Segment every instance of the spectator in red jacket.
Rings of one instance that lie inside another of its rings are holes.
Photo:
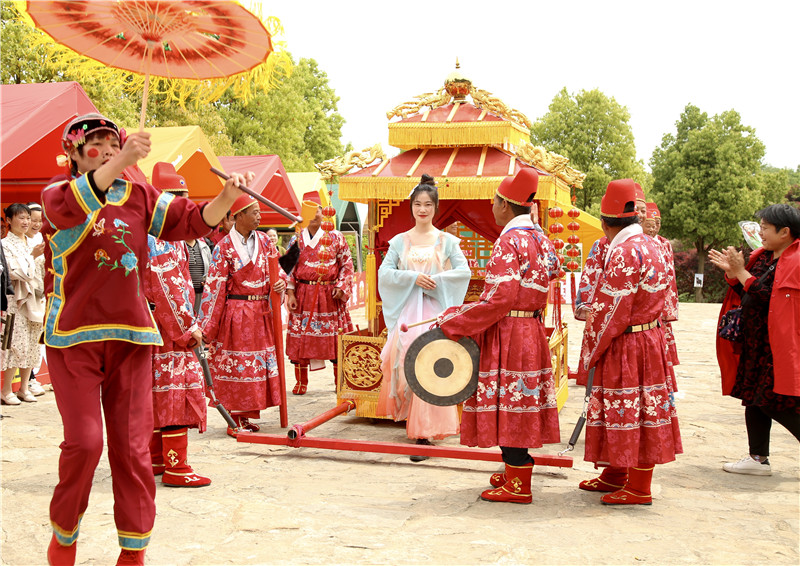
[[[722,307],[723,313],[741,303],[741,329],[744,341],[740,344],[717,338],[717,353],[722,375],[723,393],[741,399],[745,409],[745,420],[749,443],[749,455],[737,462],[723,464],[726,472],[755,475],[772,475],[768,457],[771,424],[774,419],[800,440],[800,210],[786,204],[774,204],[760,211],[762,247],[754,251],[746,266],[741,252],[730,246],[723,252],[711,250],[709,256],[712,263],[723,270],[730,286]],[[774,351],[781,353],[773,357]]]

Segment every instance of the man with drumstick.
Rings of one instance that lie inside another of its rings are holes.
[[[482,492],[481,497],[485,501],[528,504],[532,502],[531,478],[534,461],[527,450],[560,441],[556,396],[549,345],[542,318],[550,281],[558,276],[559,266],[553,245],[530,219],[531,204],[538,185],[538,175],[535,169],[525,167],[513,177],[506,178],[497,189],[492,208],[496,223],[503,229],[493,248],[487,267],[484,290],[477,302],[447,309],[438,319],[439,326],[448,338],[456,340],[468,335],[475,339],[481,350],[478,387],[473,396],[464,403],[461,426],[461,443],[470,446],[490,447],[501,446],[506,472],[493,474],[489,481],[493,488]]]

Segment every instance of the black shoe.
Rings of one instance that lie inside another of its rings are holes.
[[[429,459],[429,456],[417,455],[412,455],[408,458],[413,462],[421,462]],[[416,445],[433,445],[428,439],[422,438],[416,440]]]

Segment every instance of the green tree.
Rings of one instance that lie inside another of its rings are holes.
[[[289,171],[312,171],[315,163],[343,154],[341,131],[344,120],[337,110],[338,97],[328,83],[327,76],[313,59],[301,59],[293,68],[292,75],[277,88],[267,93],[260,93],[247,104],[227,96],[215,103],[224,122],[236,153],[245,155],[276,154],[280,156],[285,168]]]
[[[47,50],[36,38],[44,35],[40,31],[23,22],[19,13],[11,2],[1,2],[0,33],[2,37],[2,49],[0,49],[0,84],[20,84],[70,81],[77,80],[77,75],[70,73],[69,67],[52,66]],[[134,124],[132,117],[138,116],[138,107],[141,102],[141,95],[133,95],[125,90],[125,85],[120,83],[115,84],[101,81],[83,80],[81,85],[100,112],[121,124]]]
[[[563,155],[571,160],[570,165],[587,174],[583,190],[578,192],[576,205],[585,210],[591,210],[593,204],[597,205],[610,181],[617,178],[633,178],[646,187],[649,183],[643,162],[636,160],[636,151],[633,134],[629,124],[630,116],[627,108],[597,89],[589,91],[583,90],[572,96],[564,87],[553,99],[547,113],[535,122],[531,130],[531,140],[534,145],[541,145],[549,150]]]
[[[777,174],[776,180],[785,181],[784,185],[779,190],[783,194],[778,198],[767,199],[772,202],[800,203],[800,165],[794,170],[787,168],[780,168],[768,165],[762,166],[762,173],[771,174]]]
[[[696,106],[688,104],[676,124],[676,132],[663,135],[661,147],[656,148],[650,162],[653,176],[653,193],[663,212],[663,235],[696,247],[698,262],[697,273],[703,273],[708,249],[741,242],[741,234],[737,221],[752,219],[754,213],[768,200],[773,200],[782,190],[780,175],[761,171],[761,161],[766,150],[752,128],[741,124],[740,115],[732,109],[710,118]],[[698,303],[703,301],[702,288],[696,288],[695,299]]]

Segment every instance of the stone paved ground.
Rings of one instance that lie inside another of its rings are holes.
[[[674,463],[656,468],[653,507],[610,508],[600,505],[598,495],[579,491],[576,483],[593,475],[592,466],[582,461],[583,443],[576,447],[574,469],[536,468],[533,483],[534,503],[528,507],[481,502],[478,496],[498,464],[436,459],[414,465],[406,457],[239,444],[225,435],[225,424],[216,412],[209,412],[209,432],[190,436],[190,461],[198,471],[214,479],[210,487],[193,490],[157,487],[158,516],[146,563],[154,565],[281,564],[486,564],[799,564],[800,560],[800,453],[797,441],[777,424],[772,433],[772,477],[737,476],[721,471],[721,463],[742,457],[747,449],[742,409],[736,400],[720,396],[713,341],[718,305],[683,305],[676,331],[681,364],[678,368],[679,410],[685,453]],[[2,564],[44,564],[49,537],[48,504],[57,477],[56,468],[62,430],[52,391],[33,406],[2,407]],[[110,470],[104,456],[98,468],[89,508],[82,522],[78,551],[79,564],[113,564],[118,553],[113,519]],[[342,415],[309,435],[404,441],[403,426]],[[314,376],[307,396],[289,396],[290,423],[299,423],[335,405],[332,379],[329,371]],[[566,441],[581,409],[582,389],[572,384],[569,399],[561,414],[562,438]],[[570,321],[570,358],[576,362],[582,324]],[[266,411],[261,422],[264,431],[281,434],[276,411]],[[552,445],[542,451],[553,454],[563,446]]]

